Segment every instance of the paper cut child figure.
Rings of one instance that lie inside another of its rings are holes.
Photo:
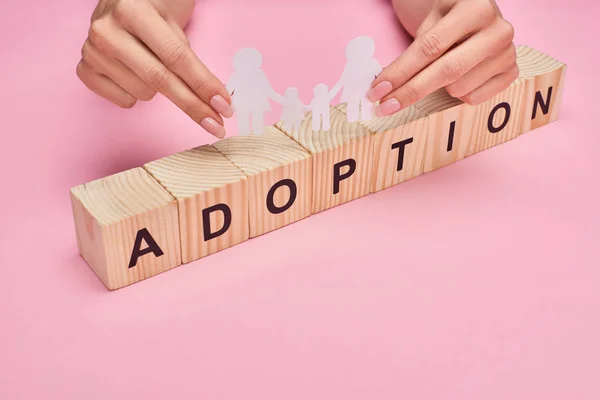
[[[306,112],[310,111],[310,108],[303,103],[299,98],[299,94],[297,88],[291,87],[285,91],[285,97],[283,103],[283,110],[282,115],[283,127],[286,132],[291,132],[295,129],[299,129]]]
[[[370,120],[373,116],[373,104],[367,98],[367,94],[373,81],[382,70],[382,68],[378,61],[373,58],[375,48],[375,44],[372,38],[365,36],[361,36],[351,40],[346,48],[346,56],[347,62],[343,72],[339,81],[331,91],[335,95],[343,87],[343,91],[340,101],[347,103],[347,117],[349,122],[355,122],[359,120],[359,114],[361,120]]]
[[[312,127],[313,131],[317,131],[321,130],[326,131],[330,131],[330,103],[336,93],[332,90],[330,93],[328,90],[328,86],[324,84],[318,84],[314,87],[313,94],[314,92],[314,97],[310,105],[312,112]]]
[[[258,134],[264,133],[264,113],[271,110],[269,99],[283,102],[284,98],[273,90],[266,76],[261,68],[262,64],[262,56],[259,51],[253,48],[241,48],[234,57],[233,62],[234,72],[226,86],[232,97],[232,105],[234,109],[238,123],[239,135],[247,135],[251,133]]]

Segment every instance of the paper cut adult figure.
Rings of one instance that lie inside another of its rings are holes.
[[[285,92],[285,96],[283,104],[283,110],[281,119],[283,122],[283,127],[287,132],[291,132],[295,129],[299,129],[306,112],[310,111],[310,108],[303,103],[299,98],[298,90],[294,87],[290,87]]]
[[[372,38],[365,36],[361,36],[351,40],[346,47],[346,56],[347,62],[343,72],[339,81],[332,90],[333,95],[343,88],[342,95],[340,101],[347,103],[347,118],[349,122],[355,122],[359,120],[359,115],[361,120],[370,120],[373,116],[373,104],[367,98],[367,94],[373,81],[382,70],[382,68],[378,61],[373,58],[375,48],[375,44]]]
[[[261,68],[262,64],[262,56],[259,51],[253,48],[242,48],[234,55],[233,64],[234,72],[226,86],[232,97],[232,105],[234,109],[238,123],[239,135],[247,135],[251,133],[258,134],[264,133],[264,113],[271,110],[269,99],[275,100],[281,103],[284,103],[284,98],[273,90],[266,76]]]
[[[326,131],[330,131],[330,103],[336,93],[332,90],[330,93],[328,90],[328,86],[324,84],[317,84],[313,91],[314,97],[310,105],[312,112],[312,127],[313,131],[317,131],[321,130]]]

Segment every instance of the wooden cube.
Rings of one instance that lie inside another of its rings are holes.
[[[476,106],[471,106],[449,95],[444,88],[438,90],[416,103],[415,106],[427,114],[428,137],[425,155],[424,172],[428,172],[460,160],[464,158],[515,138],[519,135],[521,120],[525,83],[523,79],[519,78],[505,90],[483,103]]]
[[[186,263],[206,256],[222,250],[249,239],[248,218],[248,183],[245,175],[213,146],[205,145],[149,163],[143,166],[156,180],[174,196],[178,204],[181,241],[182,261]]]
[[[525,85],[522,121],[520,133],[524,133],[550,123],[557,119],[561,106],[563,93],[566,77],[567,65],[541,52],[526,46],[517,46],[517,61],[520,71],[520,77],[525,80]]]
[[[114,290],[168,270],[181,264],[180,243],[177,205],[174,198],[163,188],[142,168],[135,168],[72,188],[70,192],[79,253],[109,290]]]
[[[249,236],[252,238],[300,220],[311,215],[312,207],[312,161],[310,153],[280,130],[274,127],[265,127],[265,134],[233,137],[216,142],[214,146],[246,175],[248,180],[249,214]]]
[[[483,103],[476,106],[464,106],[460,117],[462,121],[463,126],[468,127],[472,130],[467,156],[477,153],[513,139],[519,135],[521,124],[521,119],[523,108],[525,81],[521,78],[517,78],[508,88]]]
[[[298,130],[285,131],[282,121],[275,125],[310,152],[313,157],[313,213],[317,213],[366,195],[369,193],[372,169],[372,136],[368,130],[358,123],[349,123],[345,114],[331,106],[330,113],[330,131],[312,131],[312,116],[309,112]]]
[[[373,166],[370,192],[373,193],[413,178],[423,173],[423,164],[427,139],[427,114],[416,107],[412,106],[392,115],[381,118],[374,117],[372,120],[360,122],[373,134]],[[346,104],[337,107],[345,113]]]
[[[428,135],[425,151],[423,171],[426,173],[463,159],[469,154],[473,127],[465,123],[465,119],[460,118],[464,109],[467,105],[460,100],[449,95],[446,90],[442,88],[430,94],[414,105],[426,114]]]

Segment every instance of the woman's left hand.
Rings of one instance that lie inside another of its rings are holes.
[[[516,50],[513,43],[514,33],[513,26],[505,20],[494,0],[437,0],[432,9],[417,30],[414,41],[404,53],[383,70],[373,83],[367,98],[373,102],[380,101],[375,114],[380,117],[392,114],[415,103],[427,95],[444,86],[449,94],[471,105],[477,105],[506,89],[520,75],[516,60]]]

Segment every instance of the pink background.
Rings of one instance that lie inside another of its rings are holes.
[[[598,107],[600,59],[597,50],[599,5],[591,1],[499,1],[504,14],[515,26],[517,39],[568,63],[569,69],[560,120],[517,139],[411,181],[314,216],[293,225],[116,292],[108,292],[77,254],[68,191],[70,187],[214,140],[163,98],[122,111],[92,94],[76,79],[75,69],[95,1],[4,1],[0,17],[0,108],[2,196],[0,230],[0,399],[501,399],[600,399],[600,263],[598,253],[599,206]],[[189,32],[193,47],[220,78],[228,78],[232,54],[241,46],[255,46],[264,53],[264,68],[277,92],[296,84],[306,102],[315,83],[334,83],[342,69],[344,44],[354,36],[365,34],[375,37],[379,61],[387,64],[408,45],[386,0],[299,0],[293,1],[201,0]],[[328,33],[310,33],[315,26]]]

